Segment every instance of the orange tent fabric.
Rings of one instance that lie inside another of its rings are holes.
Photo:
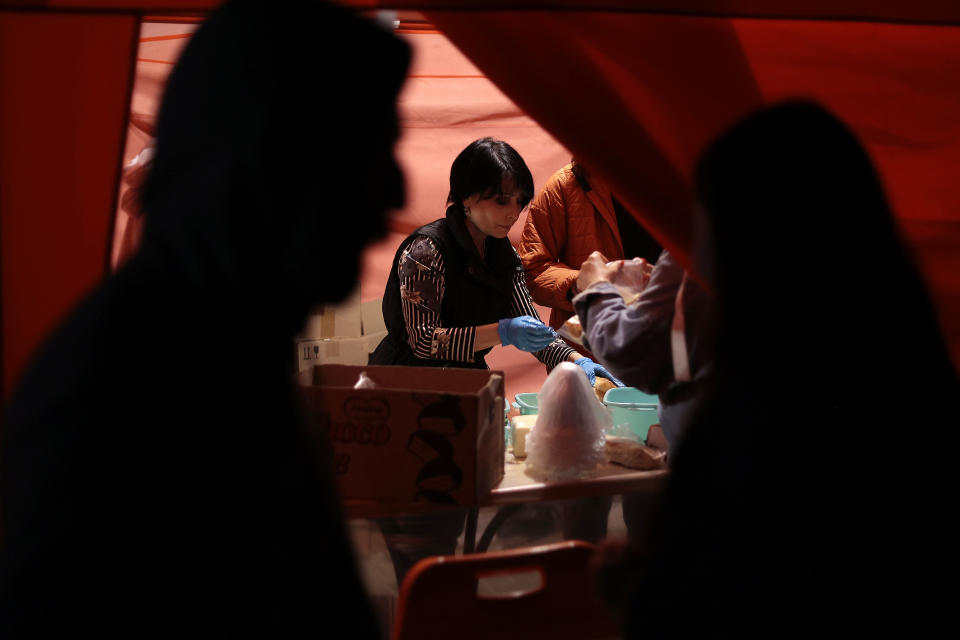
[[[113,209],[128,105],[132,63],[139,20],[135,15],[0,12],[0,261],[2,284],[0,398],[5,397],[27,359],[69,307],[106,273]]]
[[[413,47],[412,66],[399,99],[401,136],[395,151],[406,175],[407,205],[392,216],[388,238],[365,251],[361,288],[362,301],[382,298],[395,250],[410,231],[443,215],[451,161],[462,148],[477,137],[492,136],[505,139],[518,149],[530,167],[537,185],[542,185],[555,170],[569,161],[570,153],[521,110],[438,31],[431,29],[400,29],[396,33]],[[127,166],[150,142],[151,125],[156,116],[165,80],[196,25],[187,23],[170,23],[158,18],[145,22],[141,28],[123,166]],[[539,389],[546,375],[544,367],[529,355],[512,349],[495,350],[487,359],[492,367],[506,371],[507,395]],[[116,265],[136,223],[122,206],[122,197],[114,227],[112,264]],[[512,241],[518,242],[525,214],[511,232]]]
[[[689,246],[689,170],[699,148],[726,123],[757,104],[793,94],[819,99],[853,126],[873,154],[901,222],[934,295],[955,361],[960,362],[960,213],[958,118],[960,95],[960,5],[944,0],[840,0],[782,4],[774,9],[761,0],[607,0],[597,3],[569,0],[459,2],[454,0],[345,0],[356,8],[420,9],[515,103],[556,137],[560,145],[598,166],[664,243],[685,257]],[[212,0],[9,0],[0,15],[0,263],[2,292],[0,393],[6,394],[34,347],[83,293],[106,272],[140,16],[146,12],[202,12],[218,4]],[[817,255],[810,258],[811,290],[797,295],[815,295]]]
[[[931,289],[955,363],[960,361],[960,251],[960,183],[955,180],[960,163],[960,27],[947,24],[925,25],[873,21],[729,18],[594,11],[543,11],[432,11],[427,14],[489,76],[574,153],[604,171],[618,193],[667,246],[686,259],[691,241],[690,174],[698,152],[726,125],[758,105],[787,97],[806,96],[821,102],[850,124],[867,146],[879,170],[900,223]],[[810,290],[796,293],[815,313],[818,265],[830,258],[812,253],[796,258],[811,263]],[[931,19],[930,3],[919,3],[914,14],[897,14],[889,2],[875,7],[886,19],[913,20]],[[842,2],[836,11],[867,6]],[[956,9],[940,15],[956,20]],[[717,3],[689,3],[709,9]],[[877,265],[877,278],[883,278],[883,265]]]

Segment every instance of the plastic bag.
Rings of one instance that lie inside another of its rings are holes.
[[[614,425],[606,431],[606,436],[612,438],[621,438],[631,440],[644,445],[644,442],[637,433],[635,433],[630,425],[626,423],[622,423],[620,424]]]
[[[635,258],[622,261],[622,265],[611,278],[611,283],[616,287],[626,304],[634,304],[649,282],[653,266],[642,258]]]
[[[569,362],[563,362],[550,373],[539,393],[538,400],[539,409],[536,422],[527,439],[527,471],[529,475],[542,480],[564,480],[588,475],[606,460],[603,452],[605,431],[612,426],[612,418],[607,408],[597,402],[596,396],[586,376],[580,367]]]
[[[359,375],[357,382],[353,386],[354,389],[370,389],[378,387],[373,379],[369,377],[366,371],[362,371]]]

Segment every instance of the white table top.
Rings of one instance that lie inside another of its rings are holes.
[[[605,495],[658,491],[662,489],[668,475],[667,470],[641,471],[610,463],[602,464],[588,477],[565,481],[542,482],[528,476],[525,471],[525,464],[521,461],[516,461],[511,453],[506,453],[504,478],[498,486],[490,492],[482,504],[493,505]]]
[[[505,474],[500,483],[479,501],[480,506],[493,506],[605,495],[614,495],[660,491],[665,486],[668,470],[639,471],[611,463],[600,465],[594,473],[588,477],[556,482],[541,482],[527,475],[523,461],[516,461],[511,452],[507,452],[505,462]],[[424,503],[389,504],[370,501],[350,500],[343,503],[348,517],[374,517],[431,511],[441,507]]]

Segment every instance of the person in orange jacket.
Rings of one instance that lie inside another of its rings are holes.
[[[573,160],[552,175],[543,189],[530,204],[518,251],[524,266],[528,288],[536,303],[551,308],[549,325],[558,330],[574,313],[571,298],[578,293],[576,282],[580,266],[594,251],[599,251],[610,260],[639,257],[654,265],[663,248],[614,196],[602,178],[588,170],[582,163]]]

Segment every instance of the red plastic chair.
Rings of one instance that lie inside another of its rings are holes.
[[[438,556],[425,559],[417,563],[406,576],[400,589],[393,640],[465,640],[474,639],[518,640],[575,638],[579,640],[618,638],[620,629],[593,589],[589,565],[595,546],[581,541],[568,541],[553,544],[502,551],[455,556]],[[490,593],[498,585],[511,580],[524,585],[519,591]]]

